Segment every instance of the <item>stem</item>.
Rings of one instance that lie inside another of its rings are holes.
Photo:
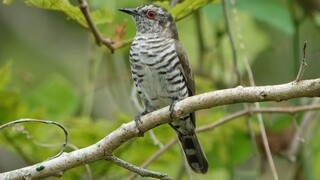
[[[239,70],[238,66],[236,50],[234,41],[230,25],[228,14],[226,0],[222,0],[223,10],[224,14],[224,18],[226,23],[227,30],[230,43],[230,44],[232,50],[232,54],[233,66],[234,72],[236,76],[237,83],[235,84],[240,85],[241,83],[241,79]]]
[[[195,12],[195,16],[196,29],[198,44],[198,52],[199,54],[198,58],[199,62],[199,74],[205,74],[204,69],[204,61],[205,47],[204,43],[203,38],[202,24],[200,11],[199,10]]]

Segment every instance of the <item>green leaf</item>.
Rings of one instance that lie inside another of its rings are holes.
[[[279,1],[274,1],[256,0],[254,1],[250,0],[242,0],[237,2],[237,6],[240,10],[244,10],[248,12],[255,17],[255,18],[265,22],[278,29],[288,34],[293,34],[294,32],[294,26],[290,17],[290,13],[287,7],[280,4]]]
[[[200,8],[211,2],[219,2],[216,0],[186,0],[181,3],[177,4],[174,8],[170,10],[170,12],[176,21],[180,20],[186,17]],[[156,2],[157,5],[170,9],[169,7],[169,3],[168,1],[164,1],[162,2]]]
[[[60,76],[56,75],[51,77],[44,83],[35,88],[27,98],[27,102],[30,106],[35,108],[39,107],[43,107],[47,109],[49,118],[58,117],[62,117],[72,115],[75,111],[78,106],[79,102],[77,94],[74,89],[66,79]]]
[[[79,7],[77,6],[72,5],[68,0],[23,0],[26,4],[32,7],[35,7],[43,9],[59,11],[64,13],[68,18],[75,21],[81,25],[82,26],[88,28],[87,23]],[[113,16],[111,12],[109,10],[105,9],[101,9],[94,11],[90,14],[95,24],[109,23],[113,21]]]

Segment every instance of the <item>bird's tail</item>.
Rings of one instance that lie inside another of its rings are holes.
[[[204,174],[207,172],[208,168],[208,162],[203,152],[200,144],[197,137],[195,132],[194,129],[190,129],[188,135],[185,135],[179,132],[177,132],[178,136],[180,142],[186,158],[189,165],[192,169],[195,172]]]

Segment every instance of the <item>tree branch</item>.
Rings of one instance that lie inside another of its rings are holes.
[[[201,109],[205,109],[228,104],[241,103],[248,103],[268,101],[280,101],[302,97],[320,97],[320,78],[316,79],[306,80],[278,85],[267,86],[245,87],[239,86],[234,88],[210,92],[190,97],[176,103],[173,113],[174,118],[180,117],[190,113]],[[139,132],[134,121],[124,124],[120,127],[95,144],[69,153],[64,153],[59,157],[30,166],[0,174],[0,179],[16,179],[43,178],[53,176],[62,176],[65,171],[72,168],[96,161],[105,159],[111,155],[113,151],[130,139],[139,136]],[[170,120],[169,106],[168,106],[141,117],[141,123],[139,123],[139,128],[142,132],[146,132],[160,125],[168,123]]]
[[[143,177],[152,177],[165,180],[174,180],[171,178],[167,176],[169,175],[159,173],[157,172],[150,171],[137,166],[135,166],[116,157],[112,155],[111,155],[105,159],[108,160],[122,167],[138,174],[142,176]]]

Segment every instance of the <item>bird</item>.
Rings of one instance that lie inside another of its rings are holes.
[[[119,10],[132,16],[136,26],[136,34],[130,48],[129,58],[132,76],[135,85],[145,110],[137,117],[139,119],[141,116],[159,109],[170,105],[170,111],[172,112],[175,103],[188,97],[195,95],[195,84],[193,75],[186,51],[180,42],[176,25],[172,16],[165,8],[152,4],[148,4],[133,8],[120,8]],[[208,162],[199,142],[195,131],[196,125],[195,113],[193,112],[181,118],[173,119],[169,124],[176,132],[185,156],[189,165],[194,172],[205,174],[208,170]]]

